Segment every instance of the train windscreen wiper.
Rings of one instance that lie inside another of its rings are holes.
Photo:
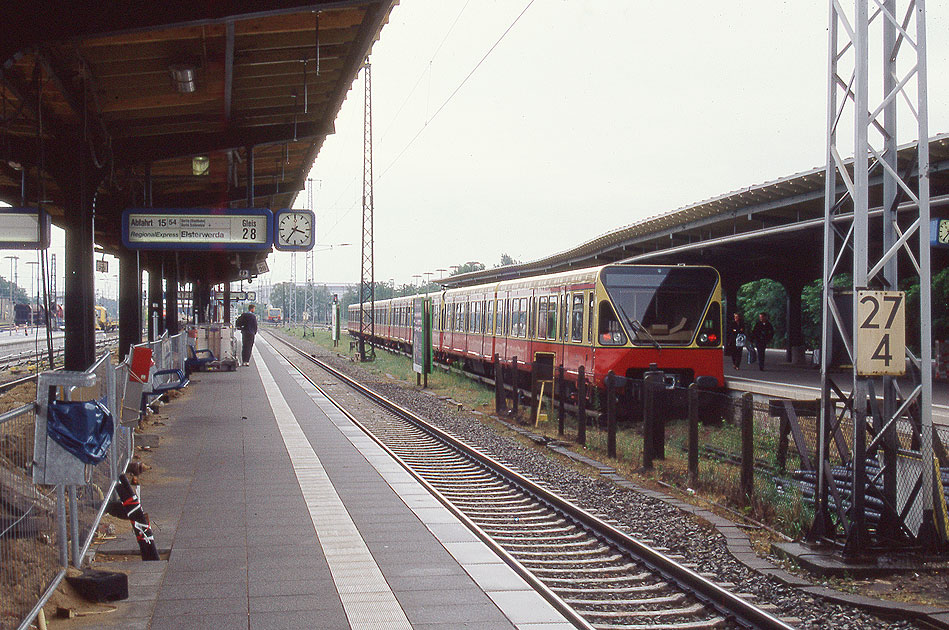
[[[657,350],[661,352],[661,347],[659,343],[639,320],[631,318],[626,312],[621,303],[617,302],[617,305],[624,318],[633,325],[637,332],[641,332],[644,334]]]

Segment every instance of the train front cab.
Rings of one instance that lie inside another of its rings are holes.
[[[597,282],[598,319],[597,323],[595,380],[601,388],[607,372],[640,380],[653,362],[664,373],[670,386],[686,387],[694,382],[707,389],[724,387],[721,288],[718,272],[709,266],[651,266],[609,265],[602,269]]]

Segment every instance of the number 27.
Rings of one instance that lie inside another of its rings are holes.
[[[881,308],[880,302],[876,296],[869,295],[863,297],[860,301],[861,304],[870,303],[872,309],[860,326],[863,329],[879,329],[880,325],[874,321]],[[891,304],[890,312],[885,324],[884,328],[890,328],[894,321],[899,310],[903,297],[902,295],[883,296],[883,301]]]

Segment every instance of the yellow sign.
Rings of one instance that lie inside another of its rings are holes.
[[[857,292],[857,329],[855,337],[856,371],[859,376],[903,375],[906,369],[905,352],[905,293],[901,291],[876,291],[864,290]]]

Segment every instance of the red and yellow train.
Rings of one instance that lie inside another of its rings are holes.
[[[666,266],[614,264],[599,267],[448,290],[431,296],[433,351],[437,359],[462,361],[469,370],[492,374],[495,354],[508,365],[515,356],[526,373],[535,361],[565,368],[567,381],[576,382],[579,366],[584,366],[585,373],[594,386],[601,389],[608,372],[639,379],[652,363],[665,373],[667,380],[683,387],[696,382],[705,387],[724,387],[721,284],[718,272],[709,266]],[[413,296],[375,302],[373,314],[374,343],[407,349],[412,345]],[[352,336],[359,336],[359,303],[349,306],[349,331]]]

